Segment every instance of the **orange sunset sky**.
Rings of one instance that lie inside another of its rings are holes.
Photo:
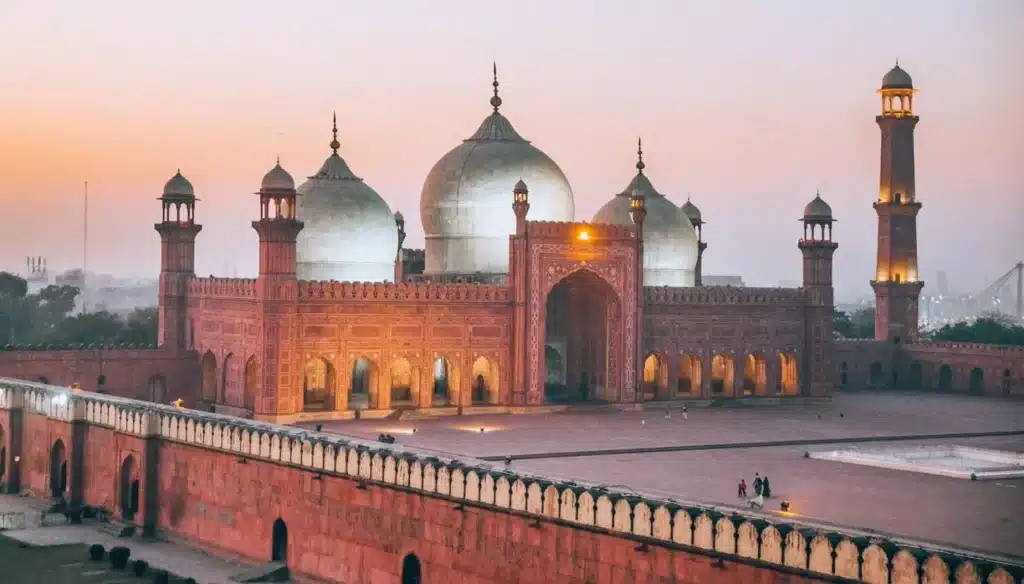
[[[837,215],[836,286],[840,299],[870,294],[876,224],[871,204],[877,193],[879,156],[878,85],[897,57],[919,87],[917,145],[920,265],[926,283],[946,269],[954,291],[978,291],[1024,257],[1024,66],[1024,2],[1013,0],[819,2],[811,0],[740,1],[476,0],[274,1],[82,2],[0,2],[0,201],[0,269],[23,270],[25,255],[46,256],[52,269],[74,268],[82,264],[83,182],[90,182],[89,269],[126,276],[156,277],[159,262],[158,197],[164,182],[180,167],[200,196],[197,272],[250,277],[256,272],[256,188],[277,154],[297,179],[312,174],[329,153],[331,111],[337,110],[342,154],[354,170],[409,219],[407,247],[422,246],[418,199],[423,180],[434,162],[471,133],[489,112],[491,62],[497,60],[504,113],[520,133],[550,155],[567,174],[576,196],[577,220],[587,219],[634,175],[636,136],[643,136],[648,174],[656,187],[679,205],[690,195],[707,220],[705,274],[741,274],[750,285],[772,285],[800,278],[797,217],[818,188]]]

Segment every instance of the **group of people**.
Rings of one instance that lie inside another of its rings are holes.
[[[752,508],[763,508],[763,499],[771,497],[771,484],[767,476],[763,477],[756,473],[753,481],[753,485],[755,496],[748,501]],[[747,482],[741,477],[738,486],[738,497],[743,498],[748,497]]]
[[[378,436],[377,440],[382,443],[389,444],[394,444],[396,440],[394,436],[386,433],[383,433]]]

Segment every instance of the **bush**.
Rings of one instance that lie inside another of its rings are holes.
[[[89,547],[89,556],[90,560],[95,561],[99,561],[103,560],[105,553],[105,549],[103,545],[98,544],[94,544]]]
[[[137,577],[141,577],[146,573],[149,568],[148,562],[141,560],[137,560],[133,562],[133,572]]]
[[[169,584],[170,579],[167,571],[161,570],[154,571],[153,584]]]
[[[111,549],[108,554],[111,564],[114,569],[122,570],[126,568],[130,557],[130,548],[118,546]]]

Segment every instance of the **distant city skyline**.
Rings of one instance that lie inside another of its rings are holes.
[[[17,58],[0,62],[0,105],[9,115],[0,129],[0,199],[8,210],[0,219],[0,269],[22,272],[26,256],[45,256],[51,272],[82,266],[82,183],[90,181],[90,272],[154,278],[159,268],[158,197],[163,184],[180,167],[198,194],[197,274],[255,275],[257,245],[249,222],[258,215],[254,192],[277,155],[298,180],[315,172],[329,152],[331,111],[338,112],[342,156],[407,222],[407,247],[423,246],[417,199],[432,164],[471,133],[489,110],[491,61],[498,61],[504,112],[519,132],[558,162],[574,189],[577,220],[586,220],[632,178],[636,135],[643,136],[647,172],[657,188],[679,205],[690,196],[705,216],[705,273],[741,275],[748,286],[771,286],[800,279],[797,217],[818,188],[838,217],[835,279],[838,298],[866,297],[874,270],[879,148],[877,87],[897,58],[921,90],[914,104],[921,118],[916,135],[920,259],[926,294],[937,292],[939,270],[953,292],[978,292],[1024,257],[1024,174],[1018,156],[1024,149],[1024,76],[1014,74],[1024,43],[1015,33],[1024,22],[1024,4],[1011,0],[910,3],[867,2],[838,6],[803,1],[706,3],[657,1],[601,6],[582,1],[499,3],[450,0],[442,6],[409,0],[400,12],[378,3],[313,1],[292,7],[268,2],[177,3],[174,10],[110,0],[93,3],[48,2],[0,7],[0,35]]]

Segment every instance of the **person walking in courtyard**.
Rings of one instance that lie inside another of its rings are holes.
[[[761,494],[766,498],[771,498],[771,490],[769,480],[767,476],[763,476],[761,484]]]
[[[684,403],[682,407],[682,418],[685,420],[689,419],[688,418],[688,408],[687,404]]]
[[[753,482],[753,486],[756,496],[760,496],[762,493],[762,488],[763,484],[762,479],[759,474],[760,473],[755,473],[755,478]]]
[[[747,497],[747,485],[745,479],[741,478],[738,485],[738,497],[744,498]]]

